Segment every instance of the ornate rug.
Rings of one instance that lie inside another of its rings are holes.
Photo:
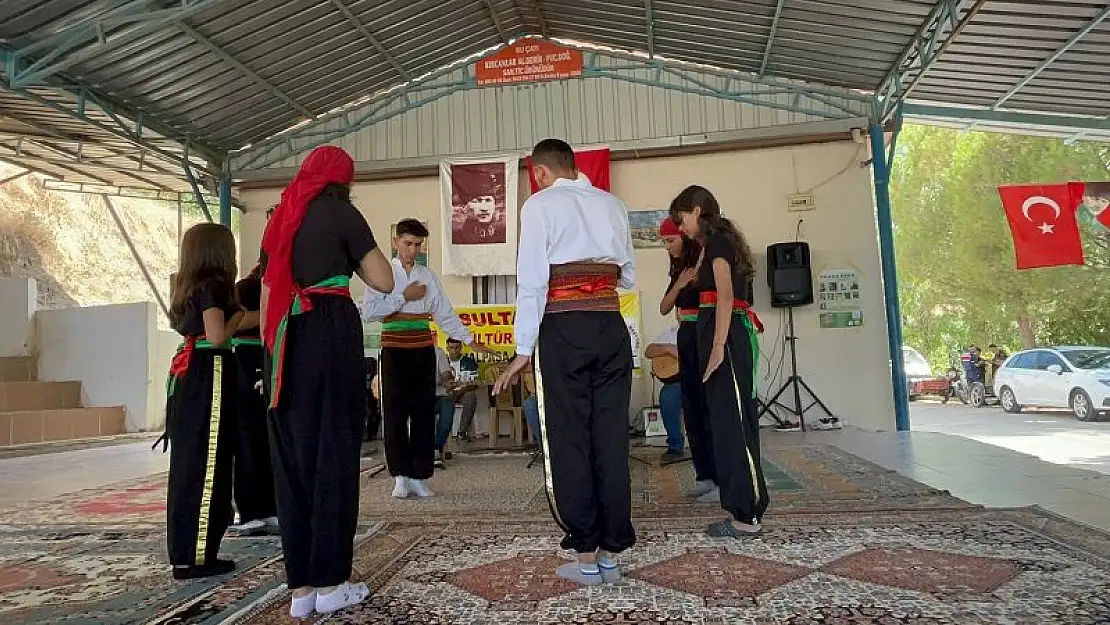
[[[1048,623],[1070,625],[1105,623],[1110,617],[1110,543],[1106,536],[1034,509],[1001,511],[969,508],[961,510],[790,514],[769,518],[765,536],[751,540],[711,539],[702,534],[703,518],[639,519],[640,543],[621,557],[626,577],[619,583],[586,589],[555,577],[554,569],[570,555],[559,551],[550,522],[475,520],[452,523],[388,523],[359,546],[355,559],[356,577],[368,582],[377,594],[366,604],[307,623],[345,624],[349,623],[446,625],[555,624],[779,624],[960,625],[986,623]],[[288,595],[276,592],[237,614],[231,622],[258,624],[288,623]]]
[[[392,481],[371,458],[364,461],[358,572],[382,592],[356,616],[341,616],[338,622],[423,623],[533,623],[529,610],[539,610],[554,622],[636,623],[683,614],[676,622],[713,623],[710,602],[687,615],[689,592],[667,586],[654,571],[703,569],[697,575],[734,577],[733,569],[749,567],[750,562],[710,555],[734,548],[700,537],[702,524],[723,516],[717,504],[698,504],[684,494],[694,480],[690,463],[658,467],[658,448],[638,448],[633,452],[646,463],[631,462],[635,513],[642,543],[627,557],[634,573],[624,585],[573,593],[549,576],[559,556],[543,485],[542,464],[527,469],[527,454],[459,456],[429,482],[438,495],[430,500],[396,500],[389,496]],[[223,552],[240,565],[228,578],[181,584],[170,579],[164,553],[165,475],[154,476],[0,511],[0,622],[69,623],[169,623],[274,622],[287,598],[277,538],[225,538]],[[805,567],[831,544],[846,552],[872,540],[881,542],[904,531],[900,525],[947,514],[955,536],[983,511],[941,492],[880,468],[831,446],[782,444],[787,437],[768,436],[765,468],[773,502],[768,518],[774,529],[762,543],[766,561]],[[502,609],[518,599],[490,599],[489,591],[467,585],[476,579],[497,577],[491,569],[470,569],[500,562],[492,568],[536,578],[542,586],[564,589],[549,597],[524,593],[527,611]],[[831,583],[832,559],[791,583]],[[817,547],[792,548],[788,544],[812,530]],[[675,565],[648,567],[685,553],[694,554]],[[826,528],[851,520],[851,530],[831,531]],[[675,598],[643,603],[643,595]],[[421,598],[411,605],[396,600],[409,595]],[[488,608],[500,620],[480,620]],[[833,611],[814,622],[833,622]],[[747,599],[762,602],[763,591]],[[582,611],[605,605],[603,612]],[[466,553],[469,560],[447,554]]]

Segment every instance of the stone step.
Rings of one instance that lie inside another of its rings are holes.
[[[33,381],[37,379],[37,364],[34,357],[28,356],[20,356],[18,357],[0,357],[0,382],[22,382]]]
[[[81,383],[76,381],[52,382],[31,381],[29,382],[0,382],[0,412],[30,411],[81,408]]]
[[[83,408],[0,412],[0,446],[16,445],[88,438],[121,434],[125,432],[125,409],[121,406],[113,407]]]

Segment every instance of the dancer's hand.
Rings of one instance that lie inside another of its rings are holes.
[[[680,273],[675,285],[678,288],[682,288],[688,285],[696,279],[699,267],[689,267]]]
[[[530,357],[521,355],[517,355],[506,370],[496,381],[492,390],[493,395],[498,395],[513,384],[530,362]]]
[[[703,376],[703,383],[707,382],[712,375],[720,366],[723,362],[724,358],[724,345],[714,345],[711,350],[705,372]]]

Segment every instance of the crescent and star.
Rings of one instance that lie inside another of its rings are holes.
[[[1022,208],[1022,212],[1025,218],[1031,222],[1033,221],[1029,214],[1032,207],[1041,204],[1048,206],[1054,210],[1054,214],[1053,223],[1042,222],[1037,228],[1044,234],[1054,234],[1054,222],[1058,220],[1061,215],[1062,210],[1058,203],[1051,198],[1037,195],[1027,198],[1023,203]]]

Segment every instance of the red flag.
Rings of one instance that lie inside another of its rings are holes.
[[[589,150],[575,151],[576,165],[580,173],[588,177],[593,186],[606,191],[610,191],[610,151],[607,147]],[[529,173],[531,192],[536,193],[539,189],[538,183],[533,176],[531,158],[527,156],[526,163]]]
[[[999,186],[998,188],[1014,241],[1017,269],[1026,269],[1067,265],[1084,265],[1085,259],[1076,214],[1077,202],[1066,184],[1053,185],[1031,185]]]

